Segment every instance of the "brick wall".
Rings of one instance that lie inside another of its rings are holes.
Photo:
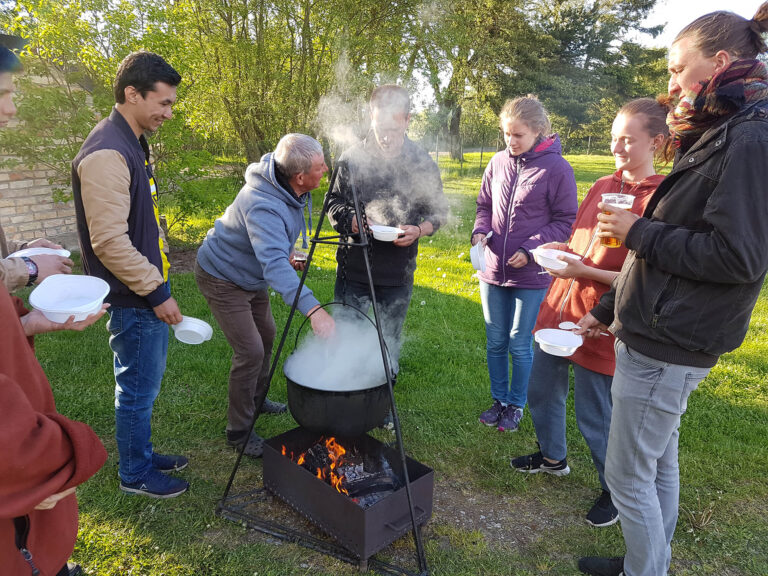
[[[70,244],[76,232],[76,227],[74,205],[72,201],[66,203],[54,202],[52,196],[52,188],[47,179],[55,173],[50,170],[16,168],[8,170],[0,170],[0,220],[9,240],[20,241],[27,241],[40,237],[45,237]]]

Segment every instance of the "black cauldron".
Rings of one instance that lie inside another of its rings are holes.
[[[390,408],[390,402],[387,384],[361,390],[330,391],[311,388],[291,380],[286,374],[288,406],[293,417],[299,425],[313,432],[320,434],[352,437],[361,435],[376,427],[381,425]]]
[[[300,426],[318,434],[353,437],[362,435],[382,424],[390,409],[390,397],[386,380],[375,386],[356,390],[346,382],[344,386],[339,386],[342,390],[315,389],[310,382],[300,383],[292,379],[284,369],[287,385],[288,407],[293,417]],[[375,327],[373,321],[358,308],[338,302],[332,302],[321,306],[341,305],[344,311],[353,311],[361,315]],[[296,338],[296,345],[302,329],[309,319],[309,316],[301,326]],[[289,357],[283,366],[291,365]]]

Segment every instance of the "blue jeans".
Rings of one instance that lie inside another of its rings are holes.
[[[611,490],[613,502],[618,510],[626,546],[624,572],[626,576],[662,576],[667,574],[671,558],[671,543],[677,520],[679,503],[678,439],[681,415],[686,411],[688,396],[707,375],[711,369],[670,364],[644,355],[616,340],[616,369],[612,385],[613,411],[606,460],[606,479]]]
[[[151,418],[154,402],[160,390],[162,378],[165,370],[169,335],[169,326],[157,318],[152,309],[133,308],[112,306],[108,309],[110,317],[107,327],[111,334],[109,344],[114,353],[116,438],[119,455],[119,476],[123,482],[131,483],[141,481],[152,467]]]
[[[569,366],[573,366],[574,376],[574,400],[577,425],[591,452],[593,462],[597,470],[602,488],[608,490],[604,476],[606,452],[611,420],[611,387],[612,377],[588,369],[565,358],[549,355],[536,346],[529,383],[528,396],[529,408],[543,457],[559,461],[567,456],[566,437],[566,402],[569,391]]]
[[[391,369],[394,374],[399,373],[399,359],[402,342],[402,331],[412,294],[413,283],[397,286],[390,286],[374,285],[377,307],[383,335],[389,356]],[[368,315],[372,303],[369,284],[350,280],[343,281],[337,276],[334,291],[334,299],[354,307]],[[354,322],[364,320],[355,311],[344,310],[338,318],[348,318]]]
[[[486,349],[492,397],[505,405],[524,407],[526,402],[529,376],[533,357],[531,332],[534,326],[540,305],[547,289],[525,289],[497,286],[480,281],[480,292],[487,337]],[[509,368],[509,355],[512,355],[512,376],[510,381]]]

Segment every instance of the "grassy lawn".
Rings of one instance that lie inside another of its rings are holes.
[[[434,238],[422,241],[396,393],[407,453],[436,470],[435,514],[424,531],[427,558],[432,575],[576,574],[576,558],[586,554],[617,555],[624,551],[619,526],[591,529],[582,518],[598,494],[598,478],[570,410],[568,423],[570,476],[525,475],[510,470],[509,458],[535,450],[533,427],[527,413],[518,434],[503,434],[479,424],[476,417],[490,402],[478,288],[469,259],[469,240],[480,174],[479,154],[468,154],[463,168],[440,159],[453,216]],[[217,326],[212,340],[196,347],[170,341],[166,377],[154,411],[153,440],[158,451],[183,453],[190,458],[190,467],[181,473],[193,486],[188,494],[164,502],[125,495],[119,491],[115,447],[111,355],[103,322],[82,334],[53,334],[37,338],[37,353],[53,385],[60,413],[89,423],[103,439],[111,457],[96,477],[78,489],[82,524],[74,558],[93,575],[352,575],[356,568],[291,544],[281,543],[213,515],[235,461],[235,453],[225,446],[226,390],[230,351]],[[768,574],[768,313],[768,289],[763,290],[744,346],[723,358],[691,398],[680,432],[681,513],[673,548],[672,570],[677,576]],[[319,246],[307,281],[321,302],[331,301],[335,263],[331,247]],[[173,276],[173,291],[184,313],[215,323],[189,272]],[[613,170],[611,157],[572,156],[581,198],[595,179]],[[261,461],[245,460],[235,481],[234,493],[260,487]],[[256,431],[267,438],[296,426],[290,415],[260,417]],[[389,550],[413,565],[410,538],[405,537]],[[270,398],[285,401],[285,381],[280,373],[273,382]],[[281,332],[288,309],[276,295],[272,306]],[[316,208],[322,204],[322,190],[314,196]]]

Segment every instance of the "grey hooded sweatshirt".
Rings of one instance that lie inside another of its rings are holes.
[[[275,165],[272,153],[266,153],[259,163],[249,164],[245,174],[246,183],[222,216],[217,219],[198,250],[197,259],[200,266],[210,275],[233,283],[247,291],[265,290],[270,286],[281,295],[286,304],[291,305],[299,286],[299,277],[288,260],[298,236],[306,229],[304,210],[309,194],[298,197],[280,185],[275,173]],[[308,286],[303,286],[298,305],[299,311],[305,315],[319,303]]]

